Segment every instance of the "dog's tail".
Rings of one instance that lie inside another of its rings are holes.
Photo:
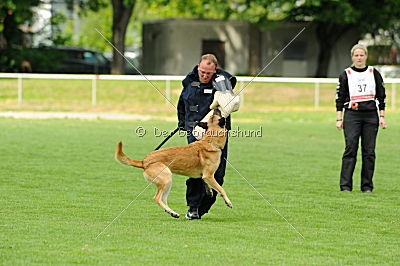
[[[122,151],[122,142],[119,142],[117,145],[115,153],[115,159],[121,163],[126,165],[133,166],[139,168],[144,168],[143,163],[143,161],[134,160],[127,157]]]

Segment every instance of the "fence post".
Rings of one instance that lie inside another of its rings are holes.
[[[393,82],[392,85],[392,95],[391,99],[392,97],[391,102],[392,100],[391,105],[391,109],[395,110],[393,109],[395,109],[396,97],[396,83]]]
[[[318,108],[319,106],[319,95],[320,85],[317,81],[315,84],[314,99],[314,108]]]
[[[23,92],[22,85],[22,76],[20,73],[18,76],[18,105],[21,105],[22,103],[22,96]]]
[[[170,90],[170,80],[167,79],[166,82],[166,103],[167,105],[170,104],[171,91]]]
[[[95,107],[97,102],[97,75],[94,75],[94,78],[92,80],[92,106]]]

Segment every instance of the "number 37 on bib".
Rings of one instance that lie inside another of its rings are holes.
[[[367,70],[362,72],[357,72],[350,68],[346,68],[346,73],[348,80],[350,99],[351,102],[359,102],[375,100],[376,90],[376,85],[373,71],[373,67],[369,66]]]

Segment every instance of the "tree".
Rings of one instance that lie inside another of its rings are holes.
[[[359,31],[361,37],[366,33],[376,33],[380,30],[390,29],[396,25],[400,16],[400,5],[398,0],[385,0],[381,1],[377,0],[346,0],[342,1],[328,0],[313,0],[297,1],[293,0],[290,7],[287,11],[287,19],[294,21],[310,21],[316,26],[316,34],[319,46],[318,65],[315,77],[326,77],[330,60],[332,55],[332,49],[341,36],[351,30]]]
[[[276,16],[270,16],[278,12],[272,12],[268,13],[267,4],[273,0],[263,0],[253,1],[241,0],[231,3],[224,0],[189,0],[185,1],[177,0],[144,0],[140,1],[132,0],[112,0],[113,16],[111,42],[116,49],[113,49],[113,59],[112,74],[122,74],[125,62],[121,55],[125,50],[126,34],[127,28],[130,22],[136,20],[131,18],[132,14],[139,16],[138,12],[132,13],[136,7],[140,6],[142,13],[147,13],[141,16],[146,18],[187,17],[225,19],[234,18],[244,20],[249,20],[258,27],[252,27],[252,50],[260,50],[258,41],[261,35],[259,29],[264,27],[268,18],[276,18]],[[74,4],[78,5],[81,10],[81,14],[85,15],[88,10],[98,10],[108,4],[99,0],[64,0],[69,3],[71,10]],[[255,74],[260,68],[260,56],[250,56],[250,64]],[[108,29],[101,30],[107,38]]]
[[[4,0],[0,5],[0,29],[4,38],[3,48],[10,48],[17,45],[25,45],[27,42],[26,37],[21,27],[25,25],[26,27],[30,26],[33,20],[34,16],[33,7],[37,7],[42,2],[39,0]]]
[[[122,55],[125,53],[125,47],[126,35],[127,29],[133,13],[135,7],[139,2],[136,0],[111,0],[112,12],[112,27],[111,42],[113,46],[113,60],[111,68],[111,74],[123,74],[125,67],[125,61]],[[105,0],[64,0],[69,4],[69,8],[72,9],[74,4],[79,6],[81,15],[85,15],[88,11],[88,10],[97,11],[109,5]],[[141,0],[147,2],[157,2],[159,1]],[[169,1],[158,0],[161,2],[167,2]],[[106,28],[105,31],[109,31]]]
[[[113,58],[111,70],[112,74],[124,74],[125,62],[123,55],[125,51],[125,45],[126,33],[129,22],[130,22],[133,11],[137,2],[136,0],[111,0],[112,8],[112,31],[111,42],[113,46]],[[104,0],[65,0],[68,4],[70,9],[74,9],[74,5],[78,5],[80,10],[80,15],[85,15],[89,10],[96,11],[107,6],[109,4]]]
[[[123,55],[125,51],[125,42],[126,30],[131,17],[134,6],[135,6],[136,0],[131,0],[127,1],[121,0],[112,0],[113,12],[112,38],[113,48],[113,53],[112,74],[123,74],[125,66],[125,61],[121,54]]]
[[[249,74],[258,74],[261,68],[261,30],[263,30],[271,20],[282,19],[282,13],[275,2],[277,2],[272,0],[236,0],[232,1],[218,0],[192,0],[188,1],[174,0],[169,0],[167,5],[162,6],[159,4],[154,3],[149,6],[148,12],[152,12],[159,17],[184,17],[227,20],[234,19],[251,22],[250,31],[250,39],[249,70]]]
[[[345,34],[351,31],[359,32],[359,38],[368,33],[377,33],[382,30],[390,33],[397,32],[400,13],[400,2],[396,0],[235,0],[231,1],[215,0],[197,0],[185,1],[171,0],[169,6],[176,8],[172,13],[187,16],[203,18],[234,19],[249,21],[252,25],[250,43],[253,52],[249,62],[250,73],[255,74],[260,68],[260,52],[257,53],[259,40],[263,29],[274,21],[279,21],[283,20],[301,22],[309,21],[315,28],[319,47],[318,64],[315,76],[326,78],[333,48],[339,39]]]

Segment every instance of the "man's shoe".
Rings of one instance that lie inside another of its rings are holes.
[[[345,192],[351,192],[351,190],[349,189],[343,189],[340,191]]]
[[[190,219],[188,220],[197,219],[201,219],[200,214],[199,216],[198,208],[190,207],[190,209],[189,210],[185,216],[185,218]]]
[[[368,190],[364,190],[363,193],[372,193],[372,190],[366,189]]]

